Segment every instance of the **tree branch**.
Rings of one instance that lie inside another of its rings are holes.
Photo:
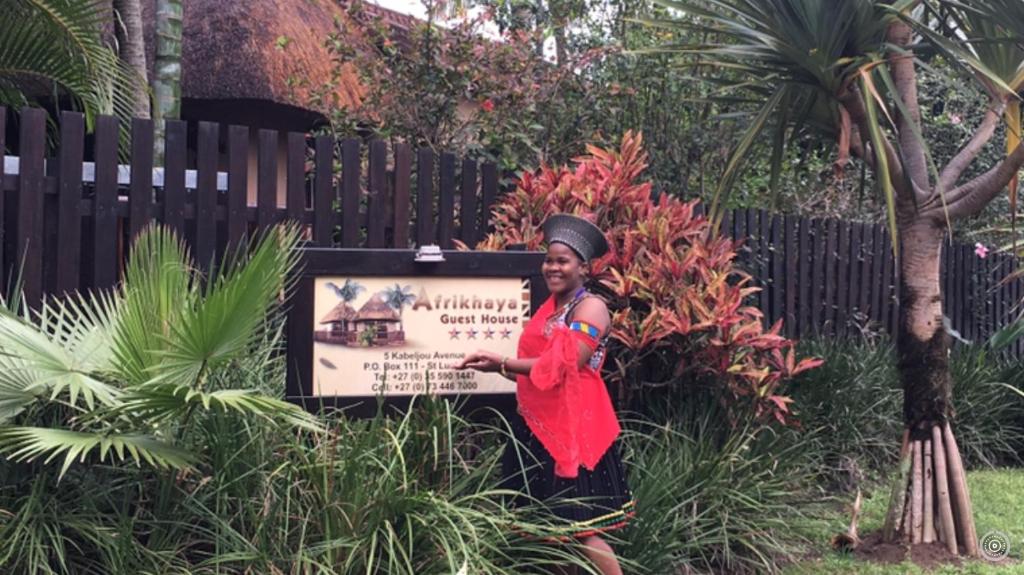
[[[947,202],[948,212],[950,219],[955,219],[970,216],[979,212],[1001,191],[1024,164],[1024,146],[1018,146],[1013,152],[997,165],[986,172],[952,191],[951,200]],[[943,212],[942,206],[938,205],[929,209],[929,213],[942,217]]]
[[[897,200],[901,203],[905,202],[912,205],[914,201],[914,189],[907,189],[907,181],[904,176],[902,163],[891,142],[883,135],[884,152],[886,156],[892,182],[897,195]],[[852,120],[858,131],[862,136],[870,133],[869,121],[860,92],[856,87],[851,86],[840,96],[839,101],[848,111]],[[862,141],[862,151],[866,150],[866,146]]]
[[[902,114],[898,108],[895,111],[899,145],[906,163],[904,167],[911,180],[915,185],[915,189],[925,191],[930,190],[927,161],[923,142],[915,135],[915,130],[921,132],[920,110],[917,89],[917,81],[913,55],[908,48],[912,41],[912,31],[909,25],[897,18],[887,29],[887,41],[900,48],[901,51],[891,51],[887,57],[895,88],[897,92],[896,96],[902,100],[907,115]]]
[[[875,159],[873,155],[869,153],[862,140],[859,128],[851,128],[850,143],[850,149],[851,155],[858,158],[862,161],[874,172],[875,167]]]
[[[957,154],[941,171],[939,181],[936,186],[935,195],[929,202],[941,200],[938,195],[944,193],[955,185],[962,174],[993,136],[1007,104],[1005,97],[992,101],[984,117],[971,138]],[[953,198],[946,198],[948,203]]]

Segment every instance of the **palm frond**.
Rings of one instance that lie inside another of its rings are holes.
[[[34,103],[41,97],[57,92],[68,96],[85,112],[89,127],[97,114],[114,113],[125,120],[131,116],[130,88],[140,81],[138,75],[127,67],[101,39],[102,31],[108,17],[109,4],[98,0],[12,0],[0,14],[0,98],[0,105],[18,107]]]
[[[0,427],[0,452],[10,460],[24,462],[44,458],[45,464],[63,456],[60,474],[61,478],[76,461],[83,462],[94,452],[98,452],[98,461],[133,461],[138,465],[145,464],[159,468],[185,468],[194,461],[194,457],[186,451],[160,441],[154,437],[138,434],[105,434],[36,427]]]
[[[233,411],[245,416],[255,417],[311,431],[322,431],[322,427],[315,418],[294,404],[266,396],[249,389],[229,389],[206,392],[183,384],[179,385],[157,381],[137,386],[123,398],[123,403],[116,411],[156,423],[180,420],[197,410],[226,413]]]

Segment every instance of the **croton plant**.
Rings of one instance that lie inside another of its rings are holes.
[[[529,250],[543,247],[541,224],[552,213],[572,213],[588,218],[606,232],[611,249],[607,255],[592,263],[594,286],[608,297],[613,311],[612,347],[606,367],[608,382],[618,387],[620,400],[626,400],[649,387],[694,385],[709,386],[734,417],[746,413],[762,419],[773,418],[785,424],[790,421],[789,398],[778,393],[781,381],[821,364],[820,359],[797,359],[793,341],[780,335],[781,321],[765,329],[761,311],[746,304],[747,296],[759,289],[752,286],[750,276],[734,265],[739,242],[712,233],[709,221],[697,211],[697,201],[685,202],[664,194],[654,201],[650,183],[639,181],[647,163],[640,134],[625,133],[618,152],[591,147],[571,168],[542,166],[537,174],[524,173],[515,190],[504,196],[492,210],[494,230],[476,249],[496,250],[523,243]]]

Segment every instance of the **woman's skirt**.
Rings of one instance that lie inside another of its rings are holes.
[[[581,466],[577,478],[556,477],[554,460],[518,413],[511,418],[514,441],[511,437],[505,448],[502,463],[502,488],[518,492],[511,505],[521,507],[540,501],[555,515],[557,527],[554,538],[562,540],[585,537],[622,528],[634,514],[635,502],[628,485],[617,442],[612,445],[591,471]]]

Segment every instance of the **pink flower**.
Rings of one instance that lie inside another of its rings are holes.
[[[980,243],[976,243],[974,253],[980,258],[984,259],[989,254],[989,250],[986,246],[979,242]]]
[[[492,112],[495,106],[493,101],[489,98],[484,100],[481,104],[481,108],[486,112]]]
[[[948,116],[951,124],[956,125],[960,124],[962,120],[962,119],[959,115],[954,113],[949,113]]]

